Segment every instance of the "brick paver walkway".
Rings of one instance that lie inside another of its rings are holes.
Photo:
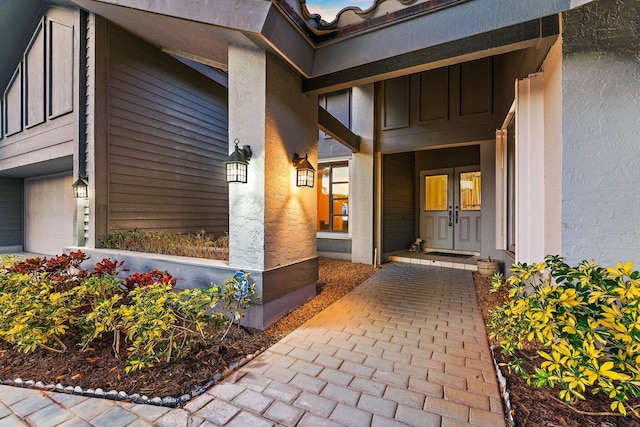
[[[183,409],[172,409],[20,388],[0,386],[0,426],[139,426],[299,426],[452,426],[467,425],[497,427],[505,425],[497,386],[481,315],[477,306],[471,273],[467,271],[390,263],[366,282],[259,356],[229,378],[188,403]]]

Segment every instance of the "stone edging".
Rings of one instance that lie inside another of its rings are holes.
[[[147,404],[172,408],[175,408],[202,394],[212,386],[218,383],[224,379],[266,350],[264,347],[255,352],[244,357],[237,362],[232,363],[221,373],[215,374],[213,378],[204,384],[194,387],[192,391],[176,398],[177,397],[168,396],[163,398],[157,397],[150,398],[145,395],[140,395],[136,393],[129,395],[123,391],[110,390],[106,392],[100,388],[83,390],[80,386],[65,386],[61,383],[55,384],[45,384],[40,381],[35,381],[31,380],[23,381],[20,377],[13,380],[0,380],[0,384],[19,387],[36,389],[97,398],[102,398],[117,401],[128,401],[139,404]]]
[[[494,351],[500,347],[496,345],[492,345],[490,348],[491,354],[499,384],[500,389],[500,393],[503,398],[506,418],[510,425],[510,426],[515,427],[515,422],[513,416],[513,410],[510,402],[509,393],[507,390],[507,384],[506,379],[503,375],[495,358]]]

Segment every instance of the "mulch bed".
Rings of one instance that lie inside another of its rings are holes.
[[[630,415],[626,417],[607,415],[594,415],[585,413],[594,413],[611,414],[610,401],[607,397],[601,394],[595,396],[585,393],[586,401],[577,401],[574,407],[570,407],[558,398],[559,389],[552,389],[548,387],[537,388],[533,386],[529,386],[523,378],[510,372],[506,367],[501,367],[502,375],[507,379],[507,390],[510,395],[510,401],[512,408],[512,413],[516,426],[543,426],[554,427],[558,426],[577,427],[630,427],[640,425],[638,418]],[[491,279],[474,273],[477,298],[486,322],[490,309],[503,303],[507,297],[507,292],[504,288],[496,293],[489,293]],[[529,372],[533,372],[536,365],[542,362],[534,349],[526,349],[517,356],[524,360],[523,367]],[[496,350],[496,356],[498,363],[506,362],[505,357]],[[640,404],[640,399],[633,399],[629,403],[636,408]],[[496,344],[490,341],[490,345]]]
[[[186,358],[168,363],[161,363],[152,368],[126,374],[124,370],[126,360],[116,358],[111,347],[110,337],[92,343],[92,347],[84,352],[75,351],[74,339],[68,337],[64,340],[69,350],[63,353],[40,350],[29,353],[19,353],[5,343],[0,343],[0,378],[5,381],[20,378],[24,381],[30,380],[75,387],[122,391],[130,395],[135,393],[151,397],[180,396],[212,380],[215,374],[224,372],[227,367],[248,355],[270,346],[338,299],[350,291],[376,271],[372,265],[354,264],[347,261],[321,258],[319,272],[318,295],[303,306],[295,310],[265,331],[233,326],[224,341],[220,341],[221,331],[212,331],[213,337],[208,345],[200,344]]]
[[[271,345],[360,284],[376,271],[372,265],[355,264],[342,260],[321,258],[317,296],[301,307],[294,310],[266,331],[262,331],[234,326],[222,343],[217,338],[211,339],[212,344],[199,346],[185,359],[169,363],[161,363],[153,368],[128,374],[124,370],[124,360],[115,358],[109,338],[95,343],[92,348],[83,353],[69,350],[63,354],[42,350],[26,354],[14,351],[5,344],[0,344],[0,379],[11,380],[18,378],[75,387],[123,391],[130,395],[136,393],[151,397],[180,396],[210,381],[216,373],[224,372],[225,368],[246,356]],[[557,389],[531,387],[520,377],[502,367],[502,373],[506,379],[515,421],[517,426],[609,427],[614,426],[630,427],[640,425],[639,419],[631,417],[585,415],[581,412],[610,412],[609,401],[602,396],[587,396],[587,401],[579,402],[573,409],[557,399]],[[496,293],[488,292],[490,280],[475,273],[477,298],[486,320],[489,310],[505,300],[506,290]],[[526,369],[533,369],[533,364],[539,359],[533,350],[526,350],[521,357],[530,364]],[[68,339],[66,343],[71,350],[74,344]],[[640,399],[632,404],[640,405]]]

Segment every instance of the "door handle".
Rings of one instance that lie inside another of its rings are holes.
[[[452,227],[453,223],[452,222],[452,216],[453,214],[451,205],[450,207],[449,205],[448,216],[449,221],[448,226],[451,227]]]
[[[457,206],[456,205],[455,220],[456,225],[458,223],[459,213],[459,209],[458,211],[459,207]]]

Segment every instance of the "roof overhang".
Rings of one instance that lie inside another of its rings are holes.
[[[395,55],[381,56],[378,60],[362,64],[355,64],[351,67],[342,69],[332,68],[326,73],[306,79],[303,84],[303,90],[308,93],[321,93],[332,91],[441,67],[528,48],[548,50],[556,40],[560,30],[559,15],[553,15],[453,40],[407,51]]]
[[[525,48],[550,46],[559,31],[559,13],[581,5],[590,0],[547,0],[540,2],[525,0],[474,0],[446,1],[447,7],[438,7],[439,1],[432,2],[435,6],[407,16],[399,14],[397,18],[355,32],[343,31],[345,35],[319,41],[301,19],[295,20],[290,11],[300,10],[302,0],[51,0],[19,0],[0,3],[0,57],[7,59],[0,62],[0,83],[6,83],[15,67],[44,6],[48,4],[74,4],[102,16],[165,51],[225,70],[228,66],[228,46],[235,45],[261,48],[278,56],[303,76],[303,91],[310,93],[323,93],[410,73]],[[378,0],[377,5],[399,0]]]
[[[183,56],[224,70],[228,69],[228,45],[235,45],[262,48],[283,58],[302,75],[310,75],[313,61],[313,46],[309,41],[281,12],[271,1],[259,0],[157,0],[150,2],[146,0],[72,0],[78,5],[104,17],[132,33],[170,53]]]

